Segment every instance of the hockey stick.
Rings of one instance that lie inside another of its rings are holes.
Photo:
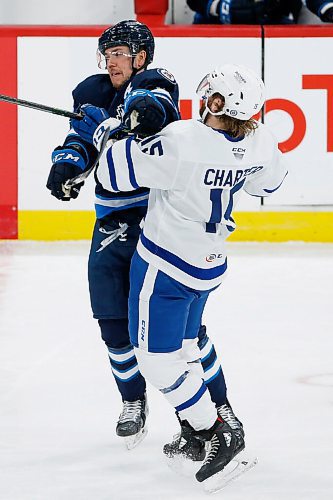
[[[65,110],[44,105],[12,97],[5,95],[0,94],[0,100],[5,102],[23,106],[37,110],[46,112],[66,117],[68,118],[81,119],[83,118],[83,114],[79,113],[76,113]]]
[[[105,149],[110,134],[111,128],[107,126],[101,145],[100,150],[95,161],[89,169],[76,176],[71,179],[69,179],[63,184],[62,189],[66,198],[70,198],[70,192],[71,188],[85,180],[95,168],[98,164],[101,157]]]

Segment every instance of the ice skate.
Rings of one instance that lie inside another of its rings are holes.
[[[123,409],[121,414],[120,414],[116,429],[116,434],[124,439],[125,444],[128,450],[130,450],[137,446],[144,438],[147,434],[146,419],[149,412],[146,394],[143,400],[140,399],[132,402],[128,401],[123,401]]]
[[[187,421],[181,421],[181,432],[174,436],[174,440],[170,443],[164,445],[163,452],[167,458],[174,458],[178,456],[194,461],[200,461],[204,460],[205,456],[205,443],[201,440],[196,438],[196,432],[190,425]]]
[[[203,464],[195,476],[198,481],[202,483],[205,491],[210,492],[214,492],[220,490],[227,484],[251,468],[257,463],[257,458],[250,461],[234,457],[245,447],[240,445],[235,432],[227,422],[219,417],[211,429],[198,432],[197,435],[202,439],[208,442],[208,448],[207,455]]]
[[[174,472],[183,476],[193,476],[200,466],[205,457],[205,443],[201,440],[196,438],[194,434],[194,430],[187,421],[180,421],[181,431],[174,436],[174,440],[170,443],[164,445],[163,450],[167,464]]]
[[[235,451],[238,453],[245,448],[245,443],[244,439],[245,435],[242,424],[239,420],[235,415],[228,401],[226,403],[217,408],[218,415],[226,422],[227,422],[235,434],[236,440],[236,447]]]

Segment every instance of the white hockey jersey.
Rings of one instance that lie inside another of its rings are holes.
[[[223,131],[210,128],[196,119],[171,123],[157,135],[137,143],[131,138],[122,140],[107,148],[101,159],[97,172],[98,179],[105,189],[112,191],[129,191],[142,186],[151,188],[147,214],[137,250],[142,258],[176,280],[194,289],[203,290],[210,289],[220,284],[227,267],[225,240],[235,228],[232,212],[242,189],[254,196],[268,196],[279,188],[287,173],[281,154],[272,135],[262,123],[254,133],[240,140],[231,137]]]

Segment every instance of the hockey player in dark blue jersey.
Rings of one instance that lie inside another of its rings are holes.
[[[333,23],[333,1],[325,0],[306,0],[306,5],[310,11],[317,15],[323,22],[332,23]]]
[[[89,289],[93,313],[100,326],[102,338],[107,346],[112,371],[123,401],[123,410],[118,421],[116,431],[118,435],[124,437],[128,448],[135,446],[145,435],[145,423],[148,409],[145,393],[145,381],[139,371],[133,348],[130,343],[128,329],[128,303],[130,262],[140,234],[140,223],[146,212],[148,200],[148,189],[141,188],[128,192],[112,193],[105,191],[96,178],[95,205],[97,218],[93,235],[88,266]],[[107,69],[108,74],[99,74],[88,77],[73,90],[74,110],[84,109],[86,103],[97,106],[104,118],[108,116],[119,119],[125,128],[138,136],[148,136],[160,131],[167,124],[179,119],[178,104],[178,86],[173,76],[163,68],[147,69],[154,56],[154,39],[148,27],[136,21],[123,21],[104,31],[99,39],[98,50],[99,67]],[[53,154],[53,164],[48,179],[47,186],[53,196],[64,201],[77,197],[82,184],[72,187],[70,191],[63,188],[65,182],[90,167],[97,157],[97,152],[89,137],[85,135],[86,119],[92,120],[87,114],[81,126],[77,124],[79,135],[72,129],[67,136],[63,146],[56,148]],[[199,337],[199,346],[201,350],[201,362],[205,371],[205,380],[216,406],[221,407],[226,404],[226,390],[224,377],[213,346],[206,334],[205,327],[201,325]]]

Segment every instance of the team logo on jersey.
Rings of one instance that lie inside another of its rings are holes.
[[[124,113],[123,108],[123,104],[119,104],[116,109],[116,118],[120,120],[122,120]]]
[[[215,259],[219,259],[223,257],[223,254],[215,254],[213,253],[207,256],[206,257],[206,261],[210,263],[214,261]]]
[[[165,78],[174,84],[176,83],[175,77],[171,74],[168,70],[159,68],[158,70],[157,68],[157,72],[163,76]]]
[[[132,90],[132,83],[128,83],[130,84],[128,85],[124,94],[124,100],[127,97],[130,92],[132,92],[133,88]]]

